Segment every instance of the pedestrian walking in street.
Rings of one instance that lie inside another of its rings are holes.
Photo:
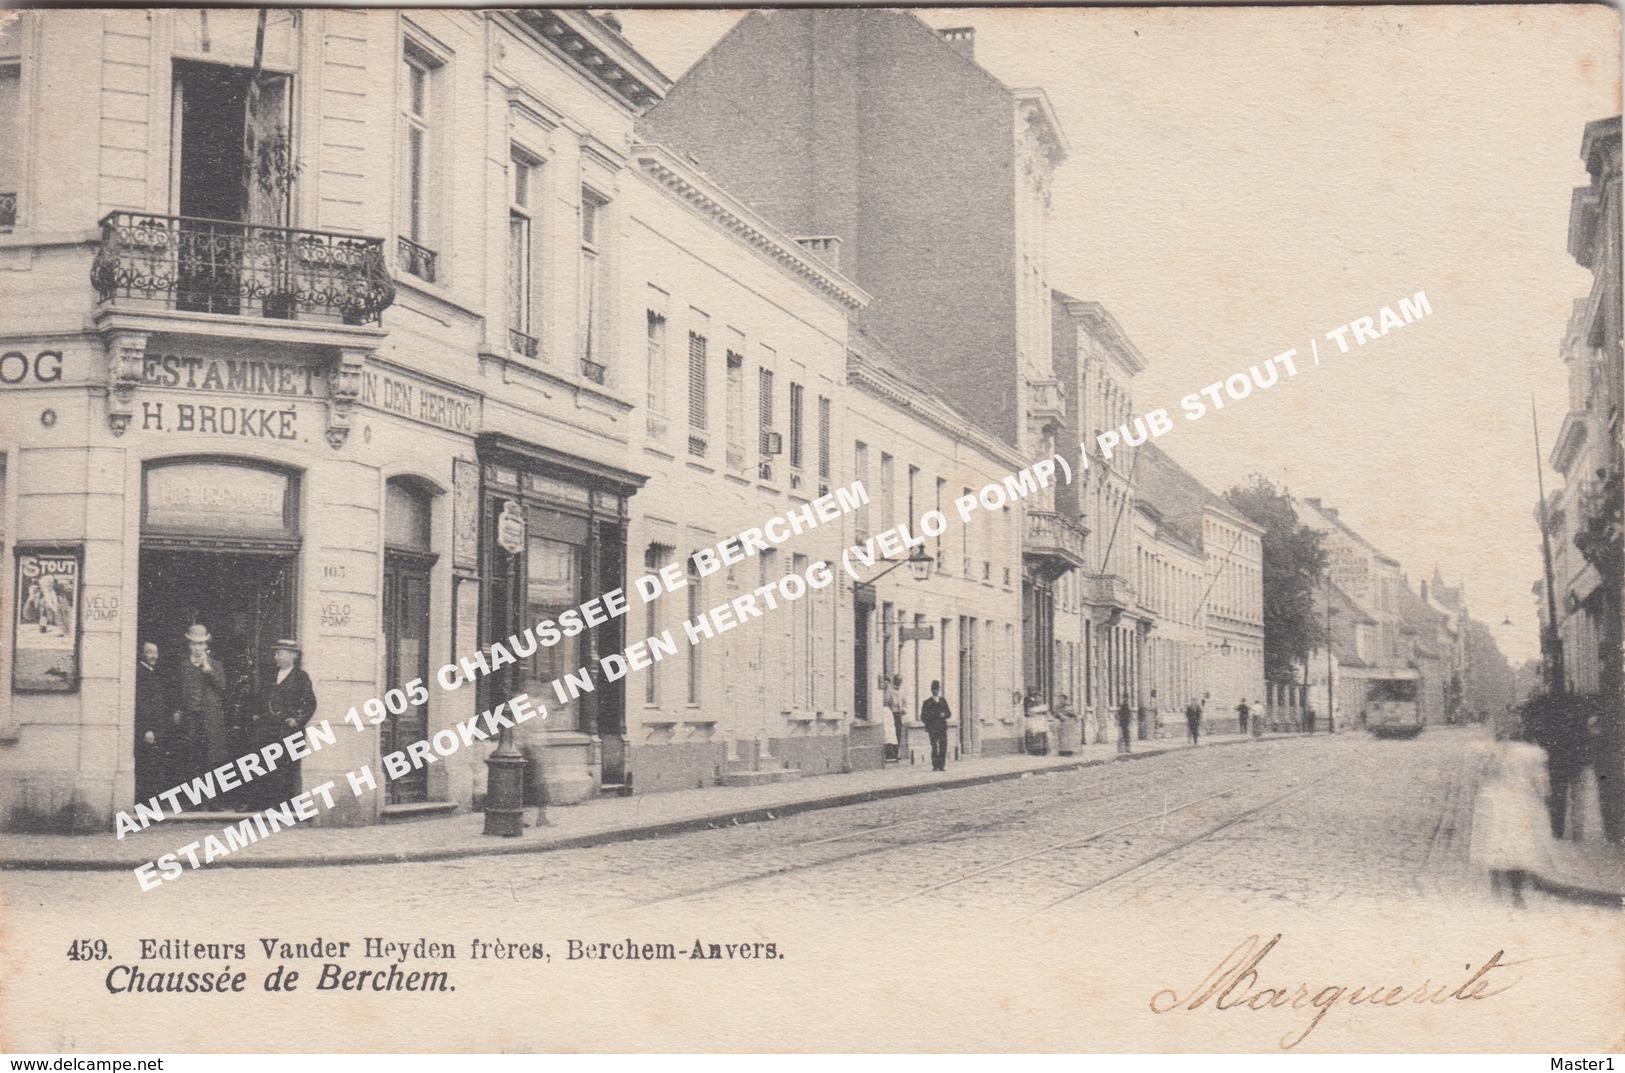
[[[941,695],[941,681],[933,680],[930,685],[931,695],[921,706],[920,718],[926,729],[929,738],[933,771],[945,771],[947,751],[948,726],[951,715],[949,705]]]
[[[1242,735],[1248,734],[1248,726],[1250,713],[1250,709],[1245,699],[1246,698],[1242,698],[1236,708],[1238,717],[1239,731]]]
[[[187,661],[180,665],[176,688],[178,709],[190,747],[186,755],[179,758],[180,768],[173,775],[178,780],[186,779],[199,771],[212,769],[233,759],[226,718],[227,683],[222,669],[209,652],[210,633],[204,625],[194,624],[184,633],[189,652]]]
[[[1193,746],[1199,744],[1199,733],[1202,716],[1202,706],[1194,697],[1184,710],[1187,723],[1189,741]]]
[[[1133,713],[1126,696],[1121,701],[1116,713],[1119,732],[1118,753],[1131,753],[1130,729],[1133,718]]]
[[[302,667],[302,651],[297,640],[280,638],[275,644],[273,655],[277,670],[275,678],[265,698],[265,719],[261,721],[263,744],[286,737],[304,728],[317,709],[317,704],[310,677]],[[299,759],[288,759],[268,776],[258,796],[260,807],[275,807],[297,795],[300,789]]]
[[[1493,892],[1508,895],[1515,908],[1525,908],[1523,889],[1530,873],[1538,868],[1547,854],[1548,824],[1541,805],[1547,789],[1545,751],[1526,739],[1521,726],[1504,723],[1497,729],[1497,738],[1486,760],[1484,781],[1475,799],[1469,858],[1488,871]]]
[[[170,787],[168,751],[171,747],[172,709],[166,687],[157,668],[160,652],[156,643],[144,642],[140,646],[135,689],[135,765],[136,799],[144,801]]]
[[[1304,714],[1304,725],[1305,733],[1311,735],[1315,732],[1316,722],[1317,717],[1315,709],[1311,707],[1306,707]]]

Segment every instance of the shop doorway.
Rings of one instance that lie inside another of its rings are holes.
[[[263,745],[255,720],[263,707],[264,687],[275,679],[270,650],[275,641],[292,633],[295,559],[291,554],[247,553],[223,550],[143,550],[140,557],[138,641],[156,643],[160,652],[158,671],[168,697],[175,698],[179,667],[189,658],[185,632],[195,623],[209,630],[211,659],[220,666],[226,683],[225,714],[230,752],[235,757]],[[184,742],[171,748],[161,778],[168,781],[160,788],[137,787],[138,801],[202,771],[207,759]]]

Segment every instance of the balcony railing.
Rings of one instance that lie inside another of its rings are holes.
[[[17,196],[15,192],[0,193],[0,227],[14,227],[16,219]]]
[[[360,324],[375,323],[395,298],[395,288],[386,268],[380,239],[329,232],[117,211],[101,220],[102,240],[91,270],[91,281],[102,301],[119,305],[134,304],[181,311]]]
[[[539,342],[536,338],[516,329],[510,329],[509,336],[509,343],[510,349],[526,357],[534,359],[538,357],[539,349]]]
[[[1084,567],[1084,530],[1075,522],[1053,511],[1030,510],[1026,514],[1027,520],[1023,551],[1025,557],[1033,561],[1039,571],[1053,579],[1071,570]]]
[[[438,253],[403,236],[398,237],[397,256],[401,269],[429,283],[436,283],[438,271]]]

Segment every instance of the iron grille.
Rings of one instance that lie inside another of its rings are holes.
[[[376,323],[395,297],[395,288],[384,263],[381,240],[337,233],[117,211],[101,219],[102,241],[92,266],[91,280],[102,301],[145,303],[175,310],[286,319],[308,318],[353,324]]]

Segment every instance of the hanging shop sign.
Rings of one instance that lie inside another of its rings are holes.
[[[497,532],[496,539],[499,546],[511,555],[519,555],[524,551],[526,534],[524,517],[516,500],[507,500],[504,505],[497,522]]]
[[[13,668],[13,692],[77,692],[79,681],[79,634],[82,560],[80,549],[17,549]]]

